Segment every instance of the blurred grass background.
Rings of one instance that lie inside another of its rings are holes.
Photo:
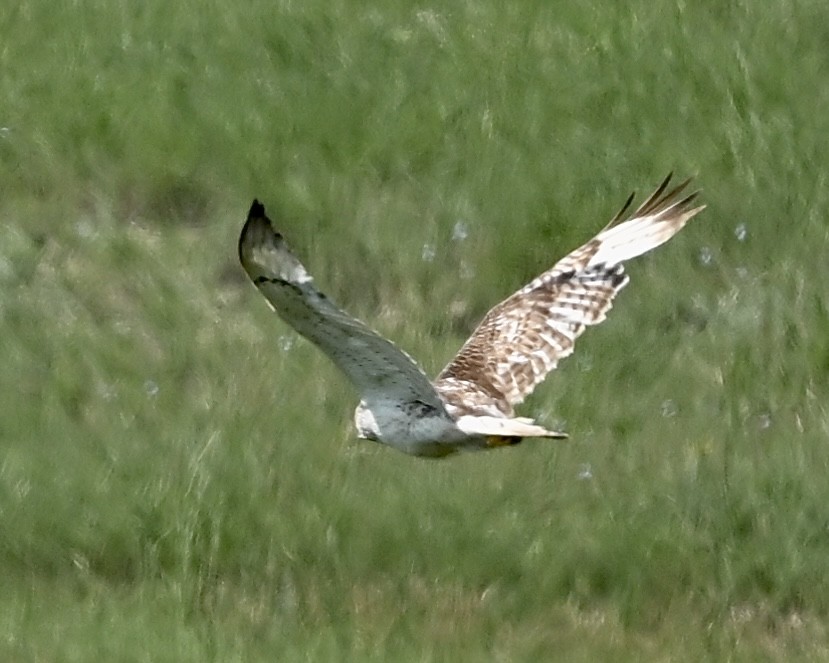
[[[822,660],[829,657],[829,499],[827,431],[827,155],[829,151],[829,9],[819,0],[720,3],[671,1],[577,4],[466,0],[447,7],[403,0],[216,3],[22,0],[0,14],[0,362],[0,658],[11,661],[490,660]],[[568,430],[572,439],[429,463],[354,439],[350,423],[356,395],[324,357],[271,314],[236,265],[235,243],[251,198],[258,196],[332,298],[410,351],[432,375],[449,359],[486,310],[602,227],[634,187],[645,194],[669,171],[697,175],[708,209],[668,246],[628,266],[632,279],[606,324],[584,335],[577,350],[522,410]]]

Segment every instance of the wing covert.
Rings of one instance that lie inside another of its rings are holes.
[[[283,320],[322,350],[349,379],[356,388],[362,399],[382,398],[404,402],[418,401],[443,411],[442,402],[429,380],[411,357],[361,322],[338,308],[315,286],[312,278],[287,246],[282,236],[274,230],[261,203],[254,201],[239,240],[239,256],[243,267],[252,281]]]
[[[616,294],[628,283],[628,277],[624,272],[623,261],[645,253],[667,241],[705,206],[691,207],[697,193],[683,197],[682,192],[691,180],[686,180],[665,194],[671,178],[670,174],[660,186],[632,215],[624,217],[633,195],[607,227],[595,237],[560,260],[550,269],[489,311],[458,353],[439,375],[435,383],[438,390],[459,383],[472,383],[494,396],[505,416],[512,416],[512,406],[521,403],[562,359],[572,354],[576,340],[587,327],[604,321]]]

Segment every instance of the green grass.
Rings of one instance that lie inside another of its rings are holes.
[[[829,368],[827,236],[829,125],[829,12],[822,1],[580,4],[470,0],[445,7],[405,2],[147,3],[22,1],[0,15],[0,364],[0,659],[12,661],[493,660],[822,660],[829,656],[829,444]],[[629,266],[632,281],[607,323],[583,336],[577,350],[522,409],[547,423],[565,422],[572,439],[429,463],[354,439],[350,421],[356,395],[325,358],[271,314],[236,265],[235,243],[251,198],[260,197],[329,295],[438,371],[488,308],[598,230],[635,186],[644,194],[670,170],[697,175],[708,209],[669,245]]]

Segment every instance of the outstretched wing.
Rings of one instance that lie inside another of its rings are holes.
[[[312,278],[287,246],[281,234],[274,231],[262,204],[254,200],[239,240],[239,258],[249,277],[282,319],[321,349],[353,383],[363,400],[376,398],[406,402],[417,401],[443,411],[442,402],[425,374],[407,354],[357,320],[341,310],[316,288]]]
[[[691,207],[697,193],[682,195],[690,179],[665,193],[671,178],[670,174],[655,192],[629,217],[624,217],[633,199],[633,194],[607,227],[594,238],[562,259],[553,267],[491,310],[456,356],[440,374],[435,384],[438,390],[453,393],[462,390],[488,395],[494,405],[507,416],[512,416],[512,406],[522,402],[558,363],[573,352],[574,343],[587,326],[598,324],[604,320],[615,295],[629,282],[622,263],[653,249],[667,241],[705,206]]]

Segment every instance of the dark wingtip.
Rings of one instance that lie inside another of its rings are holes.
[[[265,217],[265,207],[255,197],[248,213],[248,218],[259,217]]]
[[[240,235],[237,248],[240,261],[244,264],[244,248],[248,234],[251,232],[257,233],[253,228],[261,228],[263,225],[270,232],[272,232],[271,222],[266,215],[264,205],[257,200],[259,199],[254,199],[248,213],[247,218]]]
[[[626,212],[629,208],[635,197],[636,193],[633,190],[622,207],[613,218],[609,223],[607,227],[613,226],[623,218]]]

